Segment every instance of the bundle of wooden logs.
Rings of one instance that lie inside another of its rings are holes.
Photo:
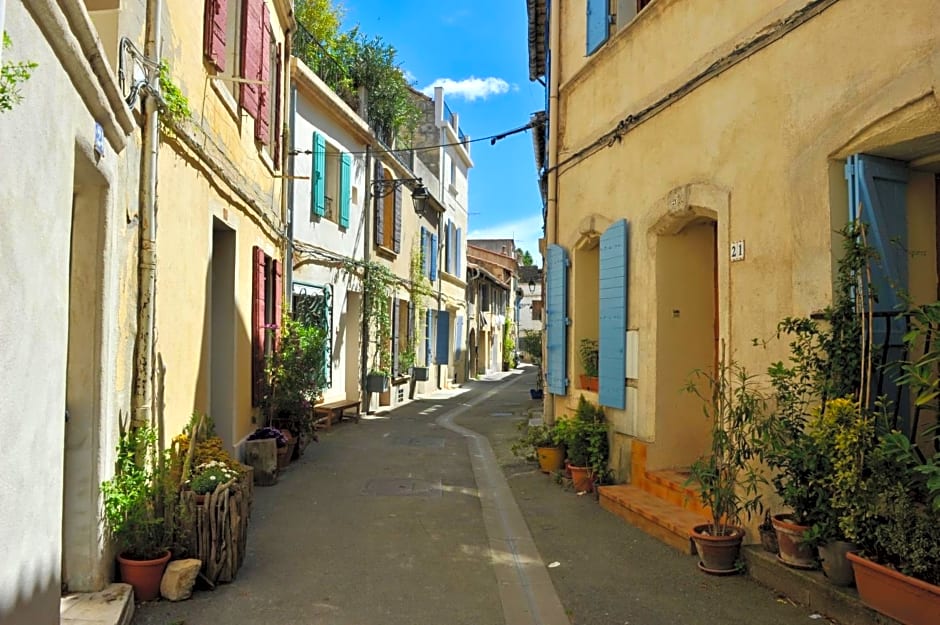
[[[253,495],[253,468],[243,465],[241,478],[219,485],[213,493],[206,494],[202,503],[197,503],[197,496],[191,491],[183,491],[181,495],[184,506],[189,512],[189,553],[202,561],[201,579],[212,586],[233,581],[245,558],[249,520]]]

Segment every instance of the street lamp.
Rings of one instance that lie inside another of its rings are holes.
[[[396,190],[407,183],[413,183],[413,185],[408,185],[411,189],[411,194],[415,212],[421,215],[425,212],[428,200],[431,195],[429,190],[423,183],[421,178],[413,178],[387,179],[383,178],[372,181],[372,192],[375,197],[384,198]]]
[[[535,294],[536,284],[534,280],[530,280],[528,283],[528,287],[530,294]]]

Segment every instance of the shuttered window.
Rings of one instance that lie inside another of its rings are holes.
[[[609,34],[609,0],[587,0],[586,7],[586,46],[588,55],[594,53],[601,45],[607,41]]]
[[[436,280],[438,275],[438,235],[433,231],[430,236],[430,261],[429,278],[432,282]]]
[[[550,392],[557,395],[566,395],[568,382],[567,371],[567,339],[569,319],[567,314],[568,296],[568,270],[569,264],[567,252],[560,246],[553,244],[548,246],[546,260],[546,352],[547,358],[545,376],[547,386]]]
[[[393,197],[393,228],[391,244],[389,247],[396,253],[400,253],[401,249],[402,227],[402,189],[399,187],[395,189]]]
[[[873,306],[875,313],[896,313],[904,308],[903,294],[909,290],[907,200],[909,172],[906,163],[867,155],[855,155],[848,159],[846,166],[849,196],[849,219],[860,221],[868,226],[866,242],[879,256],[871,262],[871,282],[877,298]],[[906,330],[904,319],[892,316],[873,318],[873,343],[879,346],[876,365],[877,370],[891,369],[892,365],[905,357],[902,338]],[[892,375],[876,375],[873,381],[872,399],[885,394],[897,408],[902,430],[910,436],[910,402],[908,388],[897,389]],[[882,383],[878,385],[878,379],[883,377]]]
[[[344,228],[348,228],[350,223],[351,185],[351,156],[347,153],[342,153],[340,163],[340,198],[339,225]]]
[[[385,227],[384,212],[384,204],[383,199],[378,194],[374,194],[373,199],[374,227],[374,241],[375,245],[380,246],[384,244],[384,231]],[[376,161],[374,168],[374,180],[378,182],[385,179],[385,172],[381,162]],[[381,188],[381,183],[374,185],[374,188]]]
[[[263,21],[265,10],[264,0],[243,0],[241,39],[240,75],[245,78],[259,80],[261,75],[263,32],[266,26]],[[239,105],[250,115],[255,118],[259,115],[260,92],[259,85],[252,83],[243,83],[239,91]]]
[[[325,215],[326,163],[326,142],[324,136],[318,132],[314,132],[312,136],[312,145],[311,196],[311,212],[312,216],[322,217]]]
[[[264,145],[269,145],[270,141],[271,108],[272,86],[271,68],[274,55],[274,48],[271,43],[271,32],[269,12],[266,4],[262,4],[261,30],[260,28],[261,40],[258,46],[259,66],[257,78],[262,83],[258,86],[258,109],[255,118],[254,137]]]
[[[599,396],[598,400],[601,405],[621,409],[625,408],[625,384],[628,254],[628,225],[625,219],[611,225],[601,236],[599,256],[599,352],[598,356]]]
[[[463,259],[462,242],[462,228],[456,228],[455,233],[455,246],[456,250],[455,255],[455,270],[453,274],[463,279],[462,270],[463,266],[462,257]]]
[[[227,0],[206,0],[204,18],[204,55],[217,72],[224,72],[226,68],[226,43],[227,13],[228,5]]]
[[[436,337],[435,364],[445,365],[449,363],[449,347],[450,325],[450,316],[449,311],[443,310],[437,311],[437,332]]]

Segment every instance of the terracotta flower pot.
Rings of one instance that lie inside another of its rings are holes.
[[[793,521],[793,516],[789,514],[779,514],[772,517],[772,523],[777,535],[779,551],[778,558],[785,564],[794,568],[809,569],[816,569],[816,550],[810,545],[803,541],[805,533],[811,528],[807,526],[799,525]]]
[[[593,475],[590,467],[579,467],[569,464],[568,467],[571,473],[571,477],[575,490],[579,492],[593,492]]]
[[[151,601],[157,599],[160,594],[160,585],[166,565],[172,555],[167,550],[162,557],[151,560],[139,560],[127,559],[121,555],[117,556],[122,581],[131,585],[134,589],[136,601]]]
[[[844,541],[835,541],[818,546],[819,557],[823,571],[830,582],[837,586],[846,587],[852,586],[855,581],[852,563],[846,557],[849,552],[859,549],[855,544]]]
[[[728,528],[732,531],[726,535],[714,535],[707,533],[712,529],[710,524],[695,526],[689,535],[695,544],[700,561],[698,565],[701,570],[709,574],[722,575],[733,574],[739,572],[737,564],[744,535],[744,531],[738,527]]]
[[[579,376],[582,389],[597,392],[599,388],[599,378],[597,377],[589,376],[582,374]]]
[[[940,614],[940,587],[925,582],[905,575],[850,552],[846,555],[853,565],[858,592],[863,603],[883,614],[907,625],[935,625]]]
[[[559,446],[555,447],[536,447],[540,470],[544,473],[551,473],[562,469],[564,465],[564,460],[565,452],[563,447]]]

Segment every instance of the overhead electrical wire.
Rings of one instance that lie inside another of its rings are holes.
[[[530,122],[522,126],[506,131],[464,141],[409,148],[385,149],[376,149],[370,150],[372,155],[407,153],[423,151],[435,150],[446,147],[464,146],[471,143],[475,143],[485,141],[489,141],[491,145],[495,145],[496,142],[515,134],[527,131],[533,128],[536,122]],[[303,155],[310,155],[314,152],[308,149],[306,150],[292,150],[287,153],[292,156]],[[343,152],[348,155],[366,155],[366,151]]]

